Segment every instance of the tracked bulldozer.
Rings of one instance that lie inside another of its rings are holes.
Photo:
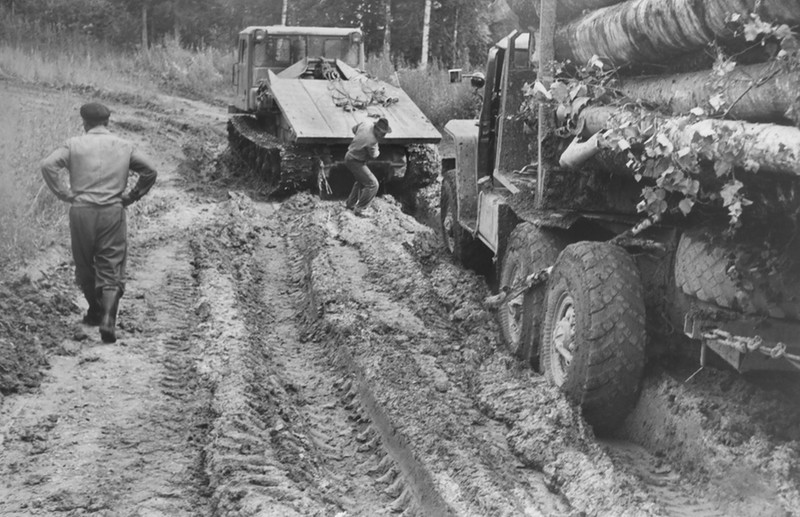
[[[353,136],[352,128],[361,121],[385,117],[393,130],[381,143],[381,154],[367,164],[382,184],[383,191],[402,196],[431,183],[441,171],[437,144],[441,139],[441,134],[401,88],[373,78],[363,71],[365,58],[362,32],[357,28],[341,28],[282,26],[252,26],[239,32],[237,61],[233,66],[232,80],[237,92],[235,105],[231,106],[228,130],[231,149],[262,179],[268,194],[275,195],[289,194],[301,190],[313,190],[324,196],[342,195],[351,187],[352,178],[344,166],[344,155]]]

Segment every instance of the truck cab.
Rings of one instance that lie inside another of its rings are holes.
[[[358,28],[343,28],[284,26],[250,26],[241,31],[238,36],[237,59],[233,66],[232,75],[232,83],[236,90],[237,94],[234,106],[238,111],[254,113],[259,109],[258,94],[259,86],[268,79],[269,73],[280,74],[300,63],[306,64],[296,75],[315,78],[313,72],[314,66],[323,61],[334,65],[338,62],[354,70],[363,69],[365,60],[362,31]]]

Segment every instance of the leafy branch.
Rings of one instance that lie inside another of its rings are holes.
[[[601,147],[626,156],[627,164],[637,181],[650,180],[643,187],[637,209],[654,219],[659,219],[667,213],[689,215],[697,204],[717,205],[727,210],[731,230],[740,227],[744,208],[752,204],[746,193],[745,185],[736,177],[737,171],[758,172],[759,163],[748,157],[754,143],[733,124],[713,124],[710,118],[724,118],[748,91],[768,80],[781,70],[777,66],[764,77],[754,78],[749,87],[732,102],[726,100],[719,90],[709,97],[703,107],[697,106],[684,116],[669,117],[626,99],[615,84],[617,71],[606,66],[596,55],[584,67],[575,67],[568,63],[556,66],[557,78],[548,88],[538,81],[523,87],[525,99],[518,116],[532,122],[538,115],[538,107],[542,102],[553,106],[558,122],[557,135],[563,137],[579,135],[583,132],[581,113],[591,106],[616,106],[598,139]],[[755,15],[730,16],[727,21],[741,24],[738,32],[749,42],[767,47],[774,61],[798,60],[798,46],[796,38],[788,26],[768,24]],[[724,85],[724,80],[736,67],[736,60],[719,51],[712,72]]]

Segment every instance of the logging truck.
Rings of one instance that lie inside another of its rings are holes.
[[[490,48],[478,120],[450,120],[444,129],[454,143],[455,157],[444,160],[440,202],[441,233],[448,253],[467,267],[487,255],[495,260],[498,291],[486,303],[496,311],[504,339],[516,356],[530,363],[578,405],[596,433],[608,433],[620,424],[635,405],[645,362],[662,357],[662,342],[690,346],[703,365],[712,360],[711,350],[738,371],[800,369],[800,244],[797,236],[800,213],[800,131],[797,127],[798,54],[793,30],[800,22],[800,2],[709,0],[688,3],[677,0],[541,0],[524,23],[539,30],[512,33]],[[712,41],[720,55],[708,59]]]

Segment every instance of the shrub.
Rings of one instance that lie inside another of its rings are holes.
[[[209,97],[228,88],[230,83],[230,71],[234,55],[230,52],[207,47],[191,50],[182,47],[174,37],[167,37],[160,45],[156,45],[146,52],[138,52],[134,59],[135,68],[147,71],[154,83],[158,84],[161,89],[171,92],[200,97]]]
[[[65,94],[56,94],[55,100],[50,94],[50,102],[39,106],[22,105],[12,90],[0,97],[0,110],[4,115],[0,124],[0,198],[0,268],[18,263],[38,250],[57,239],[62,240],[67,227],[66,222],[67,207],[56,199],[46,187],[39,170],[39,160],[70,136],[78,134],[82,131],[78,114],[78,106]]]
[[[425,69],[403,66],[396,68],[387,57],[371,57],[367,63],[367,71],[375,77],[402,88],[430,120],[435,125],[440,128],[449,120],[462,118],[476,118],[480,107],[480,98],[468,82],[456,83],[450,83],[448,70],[442,67],[438,62],[434,62]]]

